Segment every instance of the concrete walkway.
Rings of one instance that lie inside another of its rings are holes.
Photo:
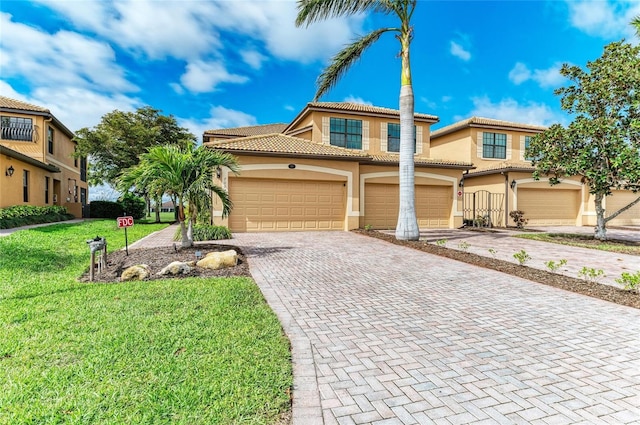
[[[617,424],[640,423],[640,311],[561,290],[348,232],[316,232],[310,233],[236,234],[233,241],[247,254],[252,274],[291,339],[294,371],[293,414],[295,425],[330,424]],[[518,239],[519,246],[535,257],[550,247],[536,248],[527,241]],[[170,228],[147,240],[154,247],[175,229]],[[593,250],[592,258],[583,258],[591,264],[601,255],[612,261],[612,255]]]
[[[60,224],[72,224],[82,222],[86,219],[73,219],[71,220],[63,221],[59,222],[49,223],[36,224],[7,229],[0,229],[0,237],[7,236],[17,231],[29,229],[34,228],[43,227]]]

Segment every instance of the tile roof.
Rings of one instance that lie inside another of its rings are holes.
[[[50,113],[49,109],[48,109],[32,104],[9,98],[4,96],[0,96],[0,108],[4,108],[37,112]]]
[[[273,124],[259,125],[232,128],[216,129],[207,130],[203,133],[206,135],[217,135],[241,137],[254,136],[275,133],[282,133],[288,124],[284,123],[277,123]]]
[[[319,143],[287,135],[272,133],[273,134],[246,137],[229,140],[209,142],[205,143],[206,146],[216,149],[235,151],[257,152],[287,154],[321,156],[342,157],[365,158],[369,156],[357,151]]]
[[[415,165],[431,165],[446,166],[467,168],[471,168],[474,166],[470,163],[467,163],[459,161],[455,161],[436,159],[418,156],[414,156],[414,161]],[[370,155],[372,162],[384,163],[399,164],[399,155],[394,155],[377,154],[373,155]]]
[[[541,132],[547,129],[547,127],[543,126],[505,121],[479,117],[471,117],[457,122],[434,131],[431,134],[431,138],[439,137],[464,128],[475,127],[489,127],[506,128],[518,130],[524,130],[536,132]]]
[[[306,106],[311,109],[318,109],[337,110],[351,112],[356,112],[368,114],[378,114],[398,116],[399,118],[399,110],[395,109],[374,106],[356,103],[346,102],[311,102]],[[437,116],[423,113],[414,113],[415,118],[416,118],[434,121],[440,120]]]
[[[505,171],[535,171],[535,167],[528,163],[499,162],[493,165],[479,169],[474,170],[469,172],[468,176],[478,176],[482,175],[493,174]]]

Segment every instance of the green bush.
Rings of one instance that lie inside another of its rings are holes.
[[[95,201],[91,201],[90,206],[90,218],[98,218],[115,219],[115,218],[123,215],[124,210],[122,204],[118,202],[110,201]]]
[[[216,240],[231,239],[232,235],[230,231],[227,227],[223,226],[201,225],[197,225],[193,227],[193,241],[203,241]],[[179,226],[174,236],[174,240],[178,241],[182,238]]]
[[[130,193],[127,193],[118,200],[127,216],[131,216],[135,219],[140,219],[145,217],[146,213],[146,202],[141,198],[134,195]]]
[[[67,208],[60,206],[40,206],[23,205],[19,206],[13,206],[5,208],[0,208],[0,228],[4,229],[17,227],[26,225],[46,223],[63,221],[73,219],[73,215],[69,214]]]

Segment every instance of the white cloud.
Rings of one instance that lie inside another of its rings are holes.
[[[257,121],[255,117],[244,112],[226,108],[222,106],[215,106],[210,109],[209,116],[203,119],[187,118],[177,118],[179,125],[183,127],[188,128],[190,132],[194,134],[199,142],[201,142],[204,131],[214,129],[239,127],[256,125]]]
[[[565,0],[569,11],[569,19],[572,26],[590,35],[610,39],[624,37],[629,39],[634,37],[635,31],[630,25],[631,20],[636,16],[640,15],[640,2],[635,1],[587,0]]]
[[[223,63],[215,62],[211,62],[195,61],[187,65],[186,72],[182,75],[180,79],[183,86],[193,93],[201,93],[214,91],[219,84],[224,83],[245,83],[249,79],[245,76],[232,74],[228,72]]]
[[[268,58],[257,51],[253,50],[244,50],[240,52],[240,54],[243,61],[254,69],[258,70],[262,67],[262,63],[268,59]]]
[[[343,99],[343,102],[359,104],[367,105],[372,106],[373,104],[372,102],[364,100],[363,98],[354,96],[353,95],[349,95]]]
[[[509,78],[514,84],[519,85],[529,80],[535,81],[542,88],[557,88],[563,85],[566,81],[566,79],[560,72],[562,64],[558,62],[546,69],[540,69],[530,70],[527,65],[521,62],[517,62],[514,67],[509,73]]]
[[[292,105],[288,105],[288,104],[284,106],[284,109],[288,111],[295,111],[295,109]]]
[[[463,46],[458,43],[454,41],[450,41],[450,53],[454,56],[464,61],[469,61],[471,58],[471,53],[467,50],[465,50]]]
[[[545,104],[533,102],[522,104],[515,100],[510,98],[503,99],[494,104],[487,96],[471,98],[474,106],[468,116],[476,116],[528,124],[542,125],[549,126],[554,123],[563,123],[567,120],[563,115],[554,111]]]

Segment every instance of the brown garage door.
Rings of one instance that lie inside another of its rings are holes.
[[[365,184],[365,214],[364,225],[370,225],[375,229],[395,229],[397,224],[399,205],[399,186],[392,184]],[[415,186],[416,206],[416,213],[418,220],[419,228],[448,228],[452,202],[452,187],[440,186]]]
[[[518,198],[517,203],[518,210],[524,211],[524,216],[528,221],[528,225],[576,225],[576,221],[579,209],[579,190],[556,189],[532,189],[524,188],[517,191]]]
[[[607,197],[605,207],[607,215],[616,212],[637,198],[640,194],[622,190],[612,191],[612,195]],[[640,224],[640,203],[635,205],[612,220],[607,224],[612,225],[636,225]]]
[[[345,188],[343,182],[283,180],[274,180],[230,178],[229,183],[230,196],[234,206],[229,218],[230,231],[239,232],[270,231],[336,230],[343,230],[345,217]]]

